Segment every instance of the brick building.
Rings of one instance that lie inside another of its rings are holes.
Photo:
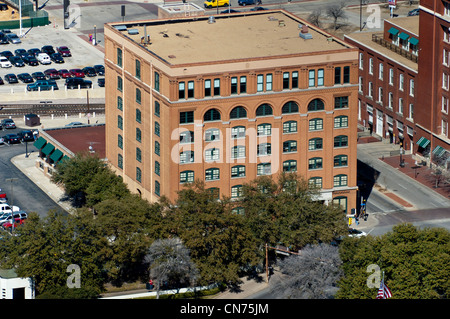
[[[327,203],[335,202],[348,211],[356,206],[357,199],[356,160],[358,64],[358,49],[283,10],[268,10],[210,17],[180,18],[105,24],[106,111],[106,157],[132,190],[153,202],[163,195],[173,200],[186,183],[201,179],[215,196],[239,197],[243,185],[260,175],[272,175],[275,179],[279,173],[295,171],[321,190],[319,199]]]

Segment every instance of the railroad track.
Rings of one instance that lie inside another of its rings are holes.
[[[89,106],[86,104],[65,104],[43,103],[39,104],[28,104],[0,105],[0,117],[20,117],[30,113],[35,114],[41,116],[49,116],[53,115],[56,116],[75,115],[81,113],[90,113],[103,114],[105,111],[105,103],[90,103]]]

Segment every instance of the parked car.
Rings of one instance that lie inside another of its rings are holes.
[[[267,10],[267,9],[263,7],[258,6],[257,7],[253,7],[253,8],[249,10],[251,11],[260,11]]]
[[[33,83],[34,81],[33,77],[28,73],[22,73],[17,75],[17,78],[24,83]]]
[[[48,54],[46,53],[41,53],[37,54],[37,57],[36,57],[38,61],[42,64],[46,65],[47,64],[51,64],[51,60]]]
[[[27,90],[30,91],[42,91],[57,90],[59,89],[55,81],[53,80],[38,80],[34,83],[30,84],[27,85]]]
[[[78,122],[72,122],[70,123],[65,125],[66,127],[77,126],[85,125],[84,123]]]
[[[85,75],[81,69],[70,69],[69,72],[71,73],[73,77],[84,78],[85,76]]]
[[[58,52],[64,57],[71,57],[71,53],[70,49],[66,46],[59,46],[61,47],[57,47],[57,52]]]
[[[17,134],[22,142],[30,142],[34,141],[34,136],[32,131],[30,130],[23,130],[18,133]]]
[[[60,77],[59,72],[55,69],[48,69],[44,71],[44,73],[47,79],[54,79],[52,80],[60,79]]]
[[[0,85],[3,85],[4,83],[3,79],[0,77]]]
[[[13,56],[9,58],[10,61],[13,66],[18,67],[24,67],[25,65],[25,64],[22,59],[18,56]]]
[[[4,56],[0,56],[0,67],[3,68],[8,68],[12,67],[12,65],[10,61],[5,57]]]
[[[10,51],[6,50],[8,51],[4,51],[0,52],[0,55],[5,57],[9,59],[11,57],[15,55]]]
[[[38,80],[46,80],[46,77],[44,73],[39,71],[40,72],[35,72],[31,74],[33,78],[37,81]]]
[[[46,45],[42,47],[41,50],[42,53],[45,53],[50,56],[52,54],[56,52],[53,47],[53,46],[50,45]]]
[[[18,135],[13,133],[9,134],[5,134],[7,135],[3,136],[5,142],[9,144],[15,144],[20,143],[20,139]]]
[[[76,77],[74,78],[70,78],[66,79],[65,85],[67,88],[68,89],[77,89],[78,87],[83,88],[90,88],[92,87],[92,83],[91,81]]]
[[[10,43],[14,44],[18,44],[22,43],[20,39],[17,35],[18,34],[12,33],[8,33],[7,32],[6,37]]]
[[[14,228],[16,228],[21,225],[26,221],[24,220],[19,218],[15,218],[14,225]],[[10,219],[8,221],[2,224],[2,227],[6,228],[4,229],[12,228],[13,226],[13,225]]]
[[[9,44],[9,42],[6,36],[2,33],[0,33],[0,44]]]
[[[248,5],[257,4],[258,2],[258,0],[238,0],[238,5],[244,6]]]
[[[24,62],[25,63],[31,66],[35,66],[39,65],[39,61],[37,60],[35,56],[31,55],[26,55],[28,56],[24,56],[22,59]]]
[[[361,237],[366,236],[368,235],[364,232],[356,229],[350,228],[349,229],[349,236],[352,237]]]
[[[93,67],[95,70],[98,76],[99,75],[103,75],[105,74],[105,70],[103,65],[94,65]]]
[[[0,203],[7,203],[8,199],[6,193],[0,193]],[[3,137],[2,139],[1,137],[2,141],[1,143],[5,143],[3,141]]]
[[[20,57],[23,58],[24,56],[28,56],[30,54],[26,51],[28,50],[22,49],[16,49],[14,52],[15,55]]]
[[[30,54],[29,55],[35,56],[33,57],[37,57],[37,54],[41,53],[40,49],[36,48],[33,48],[26,51]]]
[[[6,119],[2,119],[1,122],[3,128],[8,129],[15,129],[16,127],[14,120],[8,118]]]
[[[17,79],[16,75],[11,73],[12,74],[7,74],[5,75],[5,79],[9,84],[13,84],[18,83],[18,79]]]
[[[210,8],[220,6],[229,6],[229,0],[208,0],[204,1],[204,7],[206,8]]]
[[[97,82],[99,86],[100,87],[104,87],[105,85],[105,78],[99,78]]]
[[[61,54],[59,53],[54,53],[50,55],[51,60],[56,63],[63,63],[65,62]]]
[[[72,77],[72,74],[66,69],[62,69],[58,71],[59,74],[61,78],[65,79],[68,78]]]
[[[420,10],[417,8],[418,9],[414,9],[408,12],[407,16],[415,16],[419,15]]]
[[[94,68],[92,67],[86,67],[82,69],[82,71],[85,75],[89,77],[93,77],[97,75],[97,74]]]

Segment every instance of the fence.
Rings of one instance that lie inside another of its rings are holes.
[[[42,10],[37,11],[33,11],[33,4],[28,0],[22,0],[22,28],[29,28],[48,25],[49,23],[48,13],[46,11]],[[15,19],[17,20],[0,21],[0,29],[20,29],[20,23],[19,19]],[[14,7],[18,9],[20,0],[6,0],[5,2]]]

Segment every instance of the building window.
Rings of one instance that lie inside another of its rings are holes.
[[[155,181],[155,194],[158,196],[160,196],[160,183],[157,181]]]
[[[334,128],[344,128],[348,127],[348,116],[338,116],[334,118]]]
[[[122,49],[118,48],[117,49],[117,65],[120,67],[122,67],[123,60],[122,57]]]
[[[446,66],[450,65],[449,64],[449,51],[448,53],[447,49],[443,49],[443,64]]]
[[[194,141],[194,132],[192,131],[184,131],[180,133],[180,144],[186,144],[193,143]]]
[[[297,170],[297,161],[295,160],[288,160],[283,162],[283,172],[296,172]]]
[[[217,148],[213,148],[205,150],[205,161],[218,161],[220,158],[220,150]]]
[[[370,82],[368,84],[368,96],[369,98],[373,98],[373,84],[374,83]]]
[[[393,93],[391,92],[389,92],[388,97],[388,108],[393,109],[394,99]]]
[[[335,70],[334,84],[341,84],[341,67],[335,67],[334,72]]]
[[[220,79],[216,78],[215,80],[214,78],[214,96],[220,96]]]
[[[204,114],[204,118],[203,118],[205,122],[210,121],[216,121],[221,119],[221,117],[220,112],[216,109],[210,109]]]
[[[339,175],[334,176],[334,187],[347,186],[347,175],[341,174]]]
[[[246,93],[246,84],[247,86],[246,80],[246,76],[241,76],[240,79],[240,94],[245,93]]]
[[[378,101],[381,105],[383,102],[383,88],[381,87],[379,87],[378,94]]]
[[[359,83],[358,90],[360,94],[363,94],[363,87],[364,89],[363,85],[363,81],[364,83],[363,78],[361,75],[359,78]]]
[[[231,85],[230,94],[237,94],[238,92],[238,78],[236,77],[231,77]]]
[[[297,132],[297,122],[295,121],[288,121],[283,123],[283,132],[284,134],[289,133],[293,133]]]
[[[123,111],[123,101],[122,97],[118,96],[117,99],[117,108],[122,111]]]
[[[290,101],[286,103],[285,103],[282,108],[282,114],[286,114],[297,113],[299,112],[298,104],[296,102]]]
[[[159,73],[155,72],[154,73],[154,88],[158,93],[160,90],[160,77]]]
[[[369,69],[368,71],[370,75],[373,75],[373,58],[369,58]]]
[[[298,88],[298,73],[299,72],[296,71],[292,72],[291,88]]]
[[[155,174],[159,176],[160,176],[160,163],[157,161],[155,161]]]
[[[265,175],[270,175],[271,173],[271,163],[261,163],[257,165],[257,174],[258,176]]]
[[[123,156],[120,154],[118,154],[118,167],[121,169],[123,169]]]
[[[310,139],[308,143],[308,150],[321,150],[323,147],[323,139],[321,138],[312,138],[314,139]]]
[[[160,156],[160,143],[157,141],[155,141],[155,146],[154,150],[156,155]]]
[[[257,126],[257,136],[270,136],[271,134],[271,124],[267,123],[264,123]]]
[[[258,92],[262,92],[263,91],[263,87],[264,77],[261,73],[260,75],[257,75],[257,90]]]
[[[194,81],[189,81],[188,84],[188,93],[187,97],[188,99],[193,98],[194,98]]]
[[[309,131],[313,131],[322,130],[323,128],[323,119],[319,118],[317,118],[309,120]]]
[[[208,79],[204,81],[204,93],[205,97],[207,97],[211,96],[211,80]]]
[[[257,145],[257,155],[259,156],[263,156],[270,155],[271,153],[271,143],[262,143]]]
[[[142,154],[141,149],[137,147],[136,150],[136,160],[139,162],[143,161],[142,160]]]
[[[122,116],[118,115],[118,128],[122,130],[123,128],[123,120]]]
[[[284,72],[283,75],[283,89],[289,89],[290,81],[290,73],[288,72]]]
[[[379,74],[379,79],[382,80],[383,80],[384,72],[384,65],[383,63],[379,63],[379,70],[378,68]]]
[[[141,130],[138,128],[136,128],[136,140],[139,142],[141,142],[142,134],[141,135]]]
[[[442,1],[444,8],[444,15],[449,16],[450,16],[450,3],[445,1]]]
[[[348,156],[346,155],[338,155],[334,157],[334,167],[339,167],[348,166]]]
[[[118,147],[121,149],[123,149],[123,139],[122,135],[118,134]]]
[[[443,73],[442,82],[442,88],[446,90],[450,89],[449,88],[449,75],[445,73]]]
[[[180,99],[185,99],[185,82],[179,82],[178,97]]]
[[[347,147],[348,145],[348,137],[344,135],[339,135],[341,136],[336,136],[334,139],[334,147]]]
[[[266,77],[266,91],[272,91],[272,74],[267,74]]]
[[[414,79],[410,79],[409,84],[409,94],[410,96],[414,96],[415,92],[415,84]]]
[[[335,197],[333,200],[333,204],[339,206],[345,212],[347,212],[347,197],[343,196],[338,196],[340,197]]]
[[[345,84],[350,83],[350,68],[349,66],[345,66],[344,68],[343,77],[343,83]]]
[[[180,172],[180,183],[192,183],[194,180],[194,171],[190,171],[184,171]]]
[[[194,161],[194,152],[192,151],[184,151],[180,153],[180,164],[193,163]]]
[[[140,109],[136,109],[136,121],[139,123],[141,123],[141,113]]]
[[[403,91],[404,87],[404,76],[403,74],[399,74],[399,90]]]
[[[235,119],[246,118],[247,116],[247,112],[245,108],[241,106],[236,106],[238,107],[233,108],[231,112],[230,113],[230,119]]]
[[[123,80],[119,75],[117,78],[117,91],[118,89],[121,93],[123,90]]]
[[[136,88],[135,95],[136,102],[139,104],[141,104],[141,90],[138,88]]]
[[[232,178],[245,177],[246,175],[246,169],[244,165],[236,165],[238,166],[233,166],[231,169],[231,176]]]
[[[348,108],[349,103],[348,102],[348,96],[338,96],[340,97],[335,97],[335,99],[334,108],[337,109]]]
[[[246,154],[245,153],[245,146],[241,145],[236,146],[232,147],[231,153],[231,157],[232,159],[245,158]]]
[[[399,98],[398,108],[398,112],[399,114],[403,114],[404,110],[404,108],[403,99],[401,98]]]
[[[243,138],[245,137],[246,129],[244,126],[236,126],[231,129],[231,137],[234,139],[239,138]]]
[[[315,70],[309,70],[309,76],[308,80],[309,78],[308,86],[310,87],[314,87],[315,85]]]
[[[185,112],[180,112],[180,124],[186,124],[193,123],[194,121],[194,112],[192,111],[189,111]]]
[[[414,117],[413,113],[414,115],[413,109],[414,111],[414,106],[413,104],[409,104],[409,114],[408,118],[412,120],[414,118],[413,115]]]
[[[394,84],[394,69],[390,68],[389,71],[389,84],[392,85]]]
[[[141,65],[139,60],[135,60],[135,77],[139,79],[141,79]]]
[[[160,136],[160,125],[156,120],[154,123],[154,133],[156,136]]]
[[[359,53],[359,69],[363,70],[363,67],[364,57],[363,53]]]
[[[136,169],[136,180],[139,182],[143,181],[142,180],[142,172],[140,168],[138,166]]]
[[[205,141],[209,142],[216,141],[220,140],[220,133],[219,129],[216,128],[212,128],[205,131]]]
[[[320,177],[313,177],[309,179],[308,183],[310,188],[315,188],[319,189],[322,188],[322,178]]]
[[[447,97],[443,96],[442,95],[442,100],[441,111],[445,113],[448,113],[448,105],[449,99]]]
[[[219,180],[220,178],[220,172],[219,168],[210,168],[205,170],[205,180],[208,181]]]
[[[319,99],[313,99],[308,105],[308,111],[319,111],[324,110],[324,104],[323,100]]]
[[[318,169],[322,169],[323,165],[323,161],[322,158],[318,157],[315,157],[308,160],[308,168],[309,170]]]
[[[220,189],[216,187],[212,187],[214,188],[208,188],[207,190],[209,193],[211,201],[212,200],[219,200],[220,198]]]
[[[291,140],[283,142],[283,153],[296,152],[297,150],[297,141]]]
[[[272,115],[273,113],[272,107],[268,104],[263,104],[259,106],[256,111],[256,116],[265,116]]]
[[[245,215],[245,208],[243,207],[236,207],[232,209],[232,213],[234,214],[241,215]]]
[[[231,197],[234,198],[238,198],[243,196],[243,186],[241,185],[236,185],[232,187],[231,188]]]

